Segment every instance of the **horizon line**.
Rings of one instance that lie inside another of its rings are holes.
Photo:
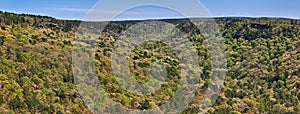
[[[115,21],[135,21],[152,20],[158,20],[177,19],[208,19],[213,18],[211,19],[224,18],[248,18],[259,19],[263,18],[272,19],[279,19],[296,20],[300,20],[300,18],[293,17],[281,16],[255,16],[237,15],[226,15],[220,16],[202,17],[171,17],[153,18],[148,18],[130,19],[126,19],[108,20],[90,20],[78,19],[64,18],[56,17],[51,15],[47,15],[31,13],[22,13],[7,11],[0,10],[0,12],[7,13],[12,13],[17,15],[21,15],[38,16],[52,18],[59,20],[72,21],[80,21],[97,22]]]

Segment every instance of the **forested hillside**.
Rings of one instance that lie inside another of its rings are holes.
[[[0,12],[0,113],[84,113],[92,113],[83,102],[74,82],[72,63],[72,47],[74,38],[81,21],[61,20],[55,19],[50,17]],[[289,113],[300,114],[300,62],[300,20],[268,18],[234,18],[215,18],[216,21],[225,40],[227,60],[227,72],[224,83],[224,86],[215,104],[206,113],[230,113],[234,114],[243,113]],[[178,59],[166,45],[160,42],[146,42],[131,52],[130,67],[132,72],[132,77],[141,83],[145,83],[149,78],[149,64],[156,61],[160,61],[165,63],[168,71],[168,79],[164,85],[155,93],[147,95],[137,95],[119,86],[111,71],[110,62],[110,58],[114,44],[121,33],[132,25],[142,21],[120,21],[118,22],[110,22],[104,31],[99,36],[98,44],[96,50],[95,60],[97,71],[97,75],[101,84],[114,101],[119,103],[128,108],[133,109],[152,109],[165,103],[173,96],[178,84],[180,68],[178,66]],[[201,81],[202,85],[197,91],[192,103],[186,109],[183,113],[196,113],[201,105],[204,93],[210,83],[211,65],[209,50],[204,38],[199,30],[187,19],[170,19],[161,21],[171,23],[188,35],[188,38],[196,48],[199,56],[199,63],[201,67]],[[100,107],[96,105],[96,109]]]

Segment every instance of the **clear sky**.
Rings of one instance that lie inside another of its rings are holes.
[[[258,17],[278,17],[293,18],[300,19],[300,0],[199,0],[207,9],[212,15],[216,17],[225,16],[235,16]],[[5,11],[19,13],[25,13],[43,15],[51,16],[56,18],[63,19],[83,19],[90,8],[91,8],[99,2],[99,0],[0,0],[0,10]],[[132,9],[135,13],[129,13],[123,16],[119,16],[120,19],[132,19],[155,18],[161,18],[176,17],[181,16],[171,11],[162,8],[152,7],[140,7],[142,8]],[[197,12],[197,9],[189,9],[189,7],[185,7],[192,12]],[[179,0],[181,1],[188,2],[188,0]],[[102,11],[108,13],[112,11]],[[116,4],[119,2],[111,3],[112,4]],[[137,1],[144,1],[142,0],[134,0]]]

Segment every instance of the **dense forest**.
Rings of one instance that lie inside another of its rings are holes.
[[[207,113],[229,113],[233,114],[246,113],[285,113],[300,114],[300,51],[300,20],[277,18],[251,18],[225,17],[223,18],[215,18],[224,39],[227,62],[227,73],[225,77],[224,85],[214,105],[207,110]],[[22,14],[17,14],[5,12],[0,12],[0,108],[0,113],[62,113],[92,113],[85,104],[76,87],[74,80],[72,64],[72,48],[75,35],[80,25],[81,21],[71,20],[59,20],[51,17]],[[149,71],[150,63],[157,61],[165,63],[167,71],[168,78],[157,92],[147,95],[138,95],[126,90],[119,85],[111,71],[111,63],[110,58],[113,46],[119,36],[131,26],[142,21],[115,21],[108,24],[102,33],[98,35],[97,46],[95,52],[95,64],[100,83],[113,100],[130,109],[141,109],[139,110],[151,109],[161,105],[168,101],[174,94],[177,88],[180,78],[179,73],[180,71],[178,58],[173,54],[171,49],[163,43],[153,41],[144,43],[132,51],[130,58],[130,67],[132,77],[140,83],[146,83],[150,76]],[[211,66],[210,53],[205,39],[199,30],[187,19],[167,19],[165,20],[160,20],[174,25],[180,30],[188,35],[187,37],[193,44],[196,48],[201,68],[201,78],[200,83],[203,83],[196,92],[192,102],[182,113],[198,113],[204,93],[210,83]],[[101,22],[92,22],[91,26]],[[100,107],[96,103],[95,110]]]

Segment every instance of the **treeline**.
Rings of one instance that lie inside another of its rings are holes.
[[[23,27],[28,26],[40,28],[51,28],[51,29],[56,31],[60,30],[66,32],[68,32],[72,30],[74,31],[74,28],[76,28],[80,25],[81,21],[77,20],[59,20],[51,17],[45,16],[36,15],[24,14],[17,14],[6,12],[2,12],[1,10],[0,15],[0,24],[2,29],[5,29],[5,25],[10,25],[19,24]]]

